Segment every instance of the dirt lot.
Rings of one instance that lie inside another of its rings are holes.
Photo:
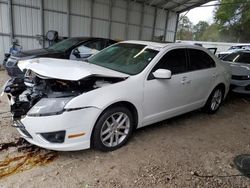
[[[250,179],[240,176],[231,176],[239,173],[233,164],[233,159],[237,154],[250,153],[250,98],[231,94],[225,102],[223,106],[217,114],[213,115],[207,115],[200,111],[194,112],[141,129],[137,130],[128,144],[124,147],[114,152],[104,153],[90,149],[89,150],[74,152],[53,152],[46,150],[41,150],[35,147],[31,149],[24,148],[25,151],[19,151],[14,147],[0,151],[0,174],[18,172],[0,178],[0,187],[48,187],[52,185],[56,187],[164,187],[250,187]],[[11,142],[20,136],[15,129],[11,127],[11,121],[8,114],[0,114],[0,143]],[[6,98],[1,98],[0,107],[0,112],[9,110]],[[0,87],[7,78],[8,78],[4,72],[0,70]],[[213,177],[197,177],[196,174],[207,176]],[[30,157],[22,158],[23,155]]]

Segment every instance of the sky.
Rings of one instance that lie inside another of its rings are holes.
[[[194,25],[198,23],[200,21],[206,21],[210,23],[214,22],[213,21],[213,11],[215,7],[214,6],[210,6],[208,7],[198,7],[193,9],[189,11],[186,15]],[[216,3],[216,1],[211,1],[213,2],[210,2],[204,5],[212,5]],[[182,15],[186,13],[186,12],[182,14]]]

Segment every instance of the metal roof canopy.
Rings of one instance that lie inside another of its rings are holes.
[[[181,13],[189,10],[200,6],[211,1],[215,1],[213,0],[134,0],[137,2],[152,6],[179,13]]]

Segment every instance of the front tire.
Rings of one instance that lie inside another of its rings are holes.
[[[216,112],[220,107],[224,97],[224,89],[223,91],[222,87],[216,87],[212,92],[209,97],[204,107],[204,111],[210,114],[212,114]]]
[[[112,151],[117,149],[124,145],[127,142],[131,135],[133,130],[133,118],[132,114],[127,108],[120,106],[116,106],[107,109],[102,113],[97,121],[93,131],[91,142],[92,142],[92,147],[99,150],[104,151]]]

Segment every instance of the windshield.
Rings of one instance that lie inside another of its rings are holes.
[[[50,50],[60,51],[64,52],[68,50],[69,49],[74,46],[81,41],[79,38],[68,38],[70,39],[66,39],[53,45],[47,48]]]
[[[233,53],[231,54],[230,54],[223,58],[222,60],[227,61],[239,63],[243,63],[250,64],[250,53]]]
[[[157,55],[158,51],[150,49],[149,49],[144,45],[125,43],[120,43],[105,49],[87,60],[91,63],[117,71],[132,75],[134,75],[140,73],[149,63],[153,58]]]

